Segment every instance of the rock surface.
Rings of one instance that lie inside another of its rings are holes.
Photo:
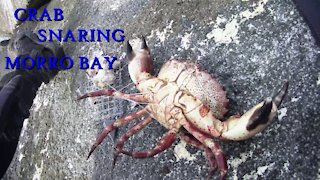
[[[135,39],[141,34],[145,35],[154,58],[156,74],[164,62],[171,58],[186,58],[198,63],[216,77],[226,88],[230,100],[229,115],[243,112],[262,100],[278,91],[284,78],[290,81],[289,93],[279,111],[278,119],[264,132],[249,140],[241,142],[223,142],[222,146],[227,156],[229,168],[228,179],[320,179],[319,129],[320,125],[320,49],[316,46],[308,28],[290,0],[279,1],[267,0],[251,1],[245,0],[229,1],[213,0],[209,2],[180,0],[168,1],[145,0],[97,1],[53,0],[47,8],[61,7],[64,11],[65,20],[58,22],[46,22],[38,23],[34,30],[41,28],[48,29],[88,29],[92,28],[107,29],[121,28],[125,31],[126,40]],[[35,100],[30,118],[26,120],[20,143],[13,162],[4,179],[205,179],[208,169],[201,151],[177,142],[176,146],[153,158],[145,159],[135,159],[121,155],[112,171],[113,142],[107,138],[88,161],[86,156],[95,138],[108,121],[122,114],[127,114],[141,107],[125,101],[106,98],[101,102],[95,104],[88,100],[77,102],[76,97],[90,89],[90,84],[84,71],[75,66],[72,70],[62,72],[50,83],[41,87]],[[104,42],[72,43],[62,43],[66,53],[74,59],[84,55],[92,58],[98,50],[107,54],[112,53],[121,57],[125,43]],[[142,132],[130,139],[124,148],[130,150],[150,149],[166,131],[155,121]],[[115,87],[119,89],[130,83],[125,65],[118,75],[122,77]],[[127,92],[135,92],[132,84],[123,90]],[[119,134],[126,132],[128,126],[120,129]],[[102,115],[100,108],[106,109]]]
[[[14,13],[15,9],[20,8],[26,8],[28,1],[26,0],[21,0],[17,1],[11,0],[6,0],[4,1],[0,1],[0,17],[2,17],[0,20],[1,27],[0,30],[0,41],[5,40],[3,39],[8,39],[13,32],[17,21],[14,16]]]

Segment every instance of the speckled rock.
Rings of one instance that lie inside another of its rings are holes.
[[[274,94],[281,86],[283,80],[288,79],[290,83],[289,93],[279,111],[278,120],[262,133],[249,140],[241,142],[223,142],[222,146],[227,156],[229,168],[228,179],[320,179],[319,161],[320,93],[320,49],[316,46],[308,28],[291,1],[287,0],[280,1],[266,0],[249,1],[245,0],[227,1],[216,0],[208,1],[179,0],[169,1],[144,0],[96,1],[54,0],[47,8],[60,7],[64,9],[65,21],[39,23],[36,28],[69,29],[88,28],[121,28],[125,30],[126,40],[135,39],[142,34],[146,36],[154,58],[156,74],[164,62],[171,58],[185,58],[198,63],[216,77],[226,88],[230,100],[229,115],[244,112],[261,100]],[[96,136],[107,122],[99,120],[100,116],[98,106],[88,100],[78,102],[74,100],[78,95],[87,91],[88,81],[85,72],[76,67],[69,71],[61,72],[50,84],[42,86],[34,102],[30,118],[26,121],[25,126],[15,158],[4,179],[185,179],[205,179],[208,169],[202,151],[186,146],[189,154],[185,152],[184,145],[176,141],[178,145],[153,158],[143,159],[135,159],[121,155],[112,171],[112,163],[114,142],[107,138],[90,159],[86,161],[86,156]],[[62,43],[66,53],[74,58],[83,55],[91,57],[100,49],[106,54],[111,53],[121,56],[124,49],[124,43],[103,42],[99,43]],[[125,148],[130,150],[150,149],[167,130],[154,122],[142,132],[130,139]],[[141,107],[125,101],[106,98],[106,102],[116,102],[116,107],[104,107],[109,110],[105,117],[106,121],[123,113],[127,114]],[[125,65],[121,74],[121,83],[115,87],[119,89],[130,83]],[[123,90],[127,92],[135,92],[132,85]],[[119,134],[126,132],[127,126],[119,129]],[[184,151],[184,157],[176,153]]]

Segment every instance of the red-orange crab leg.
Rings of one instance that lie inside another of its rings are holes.
[[[129,138],[130,137],[135,134],[139,132],[149,124],[151,123],[153,119],[150,116],[139,122],[130,128],[126,133],[121,136],[117,142],[115,149],[115,153],[113,163],[113,167],[115,164],[116,160],[118,156],[122,151],[124,144]]]
[[[191,123],[186,120],[183,120],[183,127],[190,133],[198,140],[210,149],[212,153],[209,154],[211,157],[213,154],[216,160],[216,165],[220,171],[220,179],[225,179],[226,177],[228,166],[227,167],[227,162],[225,158],[225,156],[219,144],[215,143],[213,139],[208,136],[195,128]]]
[[[212,151],[208,147],[204,146],[201,142],[194,138],[191,134],[183,132],[179,132],[178,135],[179,138],[184,141],[188,144],[197,148],[202,149],[205,151],[205,156],[208,162],[210,169],[209,168],[209,173],[207,179],[211,179],[210,178],[213,174],[217,167],[216,160],[215,162],[215,157]]]
[[[214,155],[218,169],[220,170],[220,179],[225,179],[226,177],[228,167],[227,166],[227,160],[226,162],[225,156],[220,146],[216,143],[214,141],[211,137],[202,132],[189,122],[185,117],[182,110],[176,107],[172,109],[171,114],[173,117],[180,121],[180,124],[192,135],[199,141],[204,145],[210,149]]]
[[[184,141],[188,144],[197,148],[205,150],[204,149],[206,148],[201,142],[196,139],[190,134],[189,133],[183,132],[180,131],[178,134],[179,139],[183,140]]]
[[[174,142],[176,138],[177,132],[175,129],[171,129],[164,135],[160,141],[156,146],[156,147],[150,150],[139,151],[131,152],[126,151],[122,151],[122,153],[136,158],[144,158],[151,157],[162,152],[171,147],[171,146]]]
[[[216,162],[214,153],[212,152],[210,148],[205,148],[205,156],[209,165],[209,172],[207,178],[209,180],[211,178],[218,167],[217,168],[217,164]]]
[[[96,148],[97,146],[101,144],[105,137],[112,131],[119,127],[127,124],[131,121],[138,117],[142,116],[143,114],[147,113],[147,112],[146,108],[145,108],[133,113],[131,113],[131,114],[121,118],[117,120],[111,124],[105,127],[103,131],[102,131],[96,139],[95,143],[92,146],[87,158],[91,157],[90,156]]]
[[[111,96],[127,100],[131,100],[137,102],[147,102],[147,100],[144,95],[130,94],[128,94],[113,90],[114,89],[103,89],[105,90],[100,90],[92,92],[86,93],[83,95],[77,98],[77,100],[79,100],[90,97],[107,96]]]

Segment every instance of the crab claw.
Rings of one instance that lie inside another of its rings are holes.
[[[273,120],[276,115],[278,109],[287,93],[288,87],[288,81],[285,81],[283,86],[277,95],[276,94],[273,98],[269,97],[262,102],[258,104],[252,108],[240,117],[234,115],[224,122],[224,128],[221,136],[223,139],[234,140],[243,140],[247,139],[264,130]]]
[[[129,42],[128,40],[127,45],[127,56],[129,60],[128,67],[129,73],[132,80],[135,84],[149,76],[148,74],[151,73],[153,67],[152,62],[152,60],[149,49],[145,39],[142,35],[141,39],[142,43],[141,44],[141,49],[140,49],[136,52],[133,51],[132,47]]]

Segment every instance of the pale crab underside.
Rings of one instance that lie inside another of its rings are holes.
[[[200,70],[194,63],[183,61],[171,60],[164,64],[157,77],[150,74],[152,70],[152,61],[149,49],[143,37],[140,51],[134,52],[128,41],[127,48],[127,56],[129,60],[128,68],[131,79],[136,85],[141,94],[127,94],[110,89],[102,90],[85,94],[77,99],[100,96],[112,96],[134,101],[147,103],[146,107],[138,111],[117,120],[106,127],[97,138],[95,143],[92,147],[88,157],[111,131],[121,126],[125,125],[136,118],[146,115],[146,118],[142,120],[132,127],[123,135],[119,139],[116,145],[115,152],[115,159],[121,153],[138,158],[144,158],[153,156],[169,148],[174,142],[177,136],[191,145],[204,150],[210,167],[209,178],[215,169],[219,169],[221,179],[226,178],[227,168],[227,163],[223,152],[218,143],[213,140],[213,138],[233,140],[243,140],[253,136],[267,127],[273,120],[276,112],[287,92],[288,84],[286,80],[282,88],[276,96],[267,98],[262,102],[258,104],[241,116],[239,115],[232,116],[224,121],[220,121],[227,111],[228,100],[222,86],[208,73]],[[129,137],[138,132],[151,123],[154,118],[161,124],[169,130],[163,137],[154,149],[144,151],[130,152],[123,150],[124,143]]]

